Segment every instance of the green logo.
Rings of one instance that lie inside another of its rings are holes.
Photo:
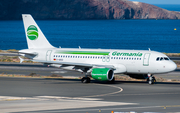
[[[36,40],[38,37],[38,28],[37,30],[36,26],[32,25],[30,25],[27,30],[27,35],[30,40]]]

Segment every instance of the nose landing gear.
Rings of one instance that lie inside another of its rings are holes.
[[[156,81],[155,77],[150,74],[148,74],[147,83],[148,81],[149,85],[151,85],[155,83]]]

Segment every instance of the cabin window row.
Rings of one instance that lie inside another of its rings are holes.
[[[127,60],[141,60],[141,58],[133,58],[129,57],[131,58],[127,57],[111,57],[111,59],[119,59],[124,60],[122,59]]]
[[[100,56],[102,57],[98,56],[76,56],[62,55],[54,55],[54,57],[59,58],[57,57],[62,58],[84,58],[97,59],[110,59],[110,57],[109,56],[105,57]],[[141,60],[141,58],[133,58],[129,57],[131,58],[125,57],[111,57],[112,61],[113,59],[126,60]]]
[[[62,58],[87,58],[100,59],[104,58],[104,57],[90,56],[75,56],[61,55],[54,55],[54,57],[59,58],[57,57]]]

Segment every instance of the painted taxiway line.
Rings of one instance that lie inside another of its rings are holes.
[[[103,100],[99,98],[87,98],[73,97],[67,97],[53,96],[41,96],[27,97],[20,97],[6,96],[0,96],[0,101],[9,101],[24,100],[55,100],[53,99],[62,100],[60,99],[65,100],[86,100],[90,101],[99,100]]]
[[[20,100],[15,100],[17,101],[13,103],[8,101],[1,101],[0,104],[0,108],[1,112],[19,112],[36,111],[53,110],[57,110],[74,109],[80,109],[87,108],[102,107],[117,106],[134,105],[139,105],[136,103],[132,103],[118,102],[114,102],[104,101],[99,99],[89,98],[74,98],[50,96],[46,96],[28,97],[30,98],[22,97],[14,97],[4,96],[0,96],[1,99],[22,99]]]
[[[119,89],[118,90],[118,91],[110,93],[97,95],[86,96],[82,96],[82,98],[87,97],[100,97],[104,96],[111,95],[119,93],[123,91],[123,88],[117,86],[111,85],[98,84],[94,84],[94,85],[98,85],[111,87]]]

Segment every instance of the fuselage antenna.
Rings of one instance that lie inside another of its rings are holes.
[[[149,51],[151,51],[150,47],[149,49],[148,47]]]

